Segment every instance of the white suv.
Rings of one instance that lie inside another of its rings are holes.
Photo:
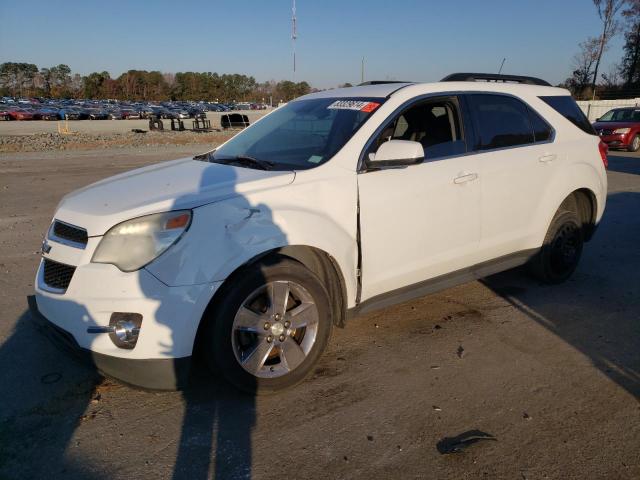
[[[352,315],[406,300],[529,262],[536,276],[552,284],[567,279],[575,269],[583,247],[603,215],[606,195],[606,150],[567,91],[534,78],[457,73],[436,84],[380,82],[306,95],[276,110],[208,154],[146,167],[110,178],[70,194],[61,201],[43,245],[43,258],[37,273],[34,317],[58,337],[88,355],[100,371],[129,383],[151,388],[175,388],[185,384],[192,355],[196,353],[237,387],[250,392],[272,392],[301,381],[324,351],[333,326],[343,326]]]

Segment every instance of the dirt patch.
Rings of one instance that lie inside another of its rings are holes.
[[[149,147],[165,145],[187,145],[191,144],[214,145],[222,143],[232,137],[237,132],[205,132],[199,133],[193,132],[151,131],[144,133],[137,133],[133,132],[102,134],[78,133],[69,134],[49,133],[39,133],[30,135],[0,136],[0,152],[4,153],[23,152],[34,152],[58,150],[74,150],[103,149],[133,147]]]

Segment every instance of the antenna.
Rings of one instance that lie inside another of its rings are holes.
[[[499,69],[498,75],[501,74],[504,64],[506,60],[506,56],[505,58],[503,58],[501,65]]]
[[[292,37],[291,35],[292,40],[293,60],[293,79],[295,83],[296,67],[296,46],[297,32],[296,21],[297,23],[296,14],[296,2],[297,1],[293,0],[292,9]]]

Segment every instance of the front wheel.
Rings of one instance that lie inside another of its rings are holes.
[[[248,393],[272,393],[292,386],[302,381],[311,370],[323,352],[329,340],[332,324],[330,304],[327,292],[318,277],[297,262],[284,257],[276,257],[270,261],[250,266],[247,270],[234,277],[221,294],[214,313],[205,331],[205,340],[202,345],[204,357],[209,367],[220,372],[231,384]]]
[[[576,213],[572,211],[557,211],[553,219],[545,237],[543,245],[540,251],[532,260],[530,265],[532,273],[540,280],[546,283],[553,284],[561,283],[568,279],[574,272],[580,259],[584,242],[582,225]]]
[[[629,152],[637,152],[640,148],[640,135],[635,135],[632,140],[628,148]]]

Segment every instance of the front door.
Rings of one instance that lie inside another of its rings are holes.
[[[358,177],[362,258],[362,286],[361,301],[476,264],[480,229],[480,190],[481,178],[473,155],[466,155],[465,132],[457,97],[442,97],[416,103],[389,121],[386,127],[370,149],[374,152],[380,144],[389,139],[399,139],[419,141],[425,149],[425,161],[421,164],[405,167],[361,172]]]

